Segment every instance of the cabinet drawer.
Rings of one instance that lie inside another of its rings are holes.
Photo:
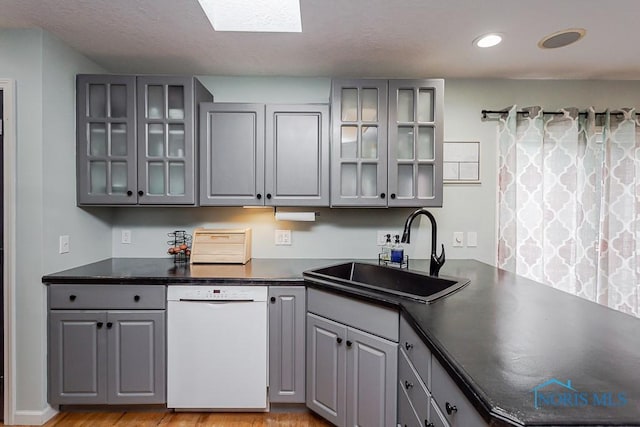
[[[326,292],[308,287],[307,294],[307,311],[336,321],[393,341],[398,343],[399,329],[399,311],[346,297],[339,296],[332,293]]]
[[[434,427],[450,427],[443,414],[440,412],[434,399],[430,399],[430,411],[431,417],[430,421]]]
[[[463,394],[439,362],[434,358],[432,361],[432,393],[442,414],[451,427],[470,427],[487,426],[487,424],[469,401]],[[446,411],[448,406],[451,411]],[[456,410],[451,410],[454,406]]]
[[[400,427],[423,427],[422,423],[417,417],[406,393],[402,388],[398,392],[398,418],[397,422]]]
[[[48,290],[49,304],[49,309],[164,309],[166,305],[166,287],[162,285],[50,285]]]
[[[429,420],[429,403],[431,397],[412,367],[404,350],[400,350],[398,371],[399,387],[405,391],[419,420],[424,421]]]
[[[431,353],[427,346],[414,330],[404,317],[400,317],[400,339],[399,344],[401,348],[405,350],[408,357],[427,389],[431,390]]]

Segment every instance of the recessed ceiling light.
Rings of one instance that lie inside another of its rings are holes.
[[[545,49],[551,49],[563,47],[571,44],[576,42],[584,37],[586,33],[586,30],[581,28],[572,28],[553,33],[542,38],[538,43],[538,47]]]
[[[484,48],[496,46],[498,44],[502,41],[502,35],[498,33],[491,33],[487,34],[477,37],[473,42],[473,44],[478,47]]]
[[[213,27],[217,31],[254,32],[302,32],[299,0],[198,0]]]

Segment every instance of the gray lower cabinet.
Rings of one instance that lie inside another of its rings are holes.
[[[305,343],[306,291],[304,286],[270,286],[269,291],[269,397],[270,403],[305,403]]]
[[[329,110],[326,104],[302,104],[286,105],[227,103],[203,103],[200,112],[200,206],[329,206]]]
[[[397,342],[381,337],[376,330],[364,331],[342,322],[355,316],[365,323],[370,319],[369,325],[375,325],[375,318],[389,318],[393,327],[395,315],[395,328],[397,336],[397,312],[373,305],[310,289],[307,298],[307,407],[337,426],[389,427],[396,424],[397,388]]]
[[[96,404],[160,404],[166,402],[166,382],[165,301],[165,290],[163,286],[94,285],[97,296],[90,297],[90,285],[50,285],[49,290],[48,335],[48,402],[53,405],[66,404],[73,405]],[[95,309],[101,302],[106,309]]]

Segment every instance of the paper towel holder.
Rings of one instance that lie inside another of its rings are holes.
[[[274,209],[274,216],[276,221],[293,221],[310,222],[314,222],[317,216],[319,216],[319,212],[312,211],[308,211],[300,212],[302,211],[286,212],[278,211],[277,206]]]

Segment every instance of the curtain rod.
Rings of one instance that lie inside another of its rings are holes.
[[[506,110],[481,110],[482,119],[487,119],[489,114],[504,114],[509,112]],[[564,115],[565,113],[561,111],[542,111],[542,115]],[[525,116],[529,114],[529,111],[525,110],[521,110],[516,112],[518,114],[525,115]],[[596,112],[594,116],[603,116],[607,114],[606,112]],[[589,113],[585,112],[579,112],[578,114],[581,116],[585,116]],[[618,114],[622,115],[622,113],[613,113]]]

